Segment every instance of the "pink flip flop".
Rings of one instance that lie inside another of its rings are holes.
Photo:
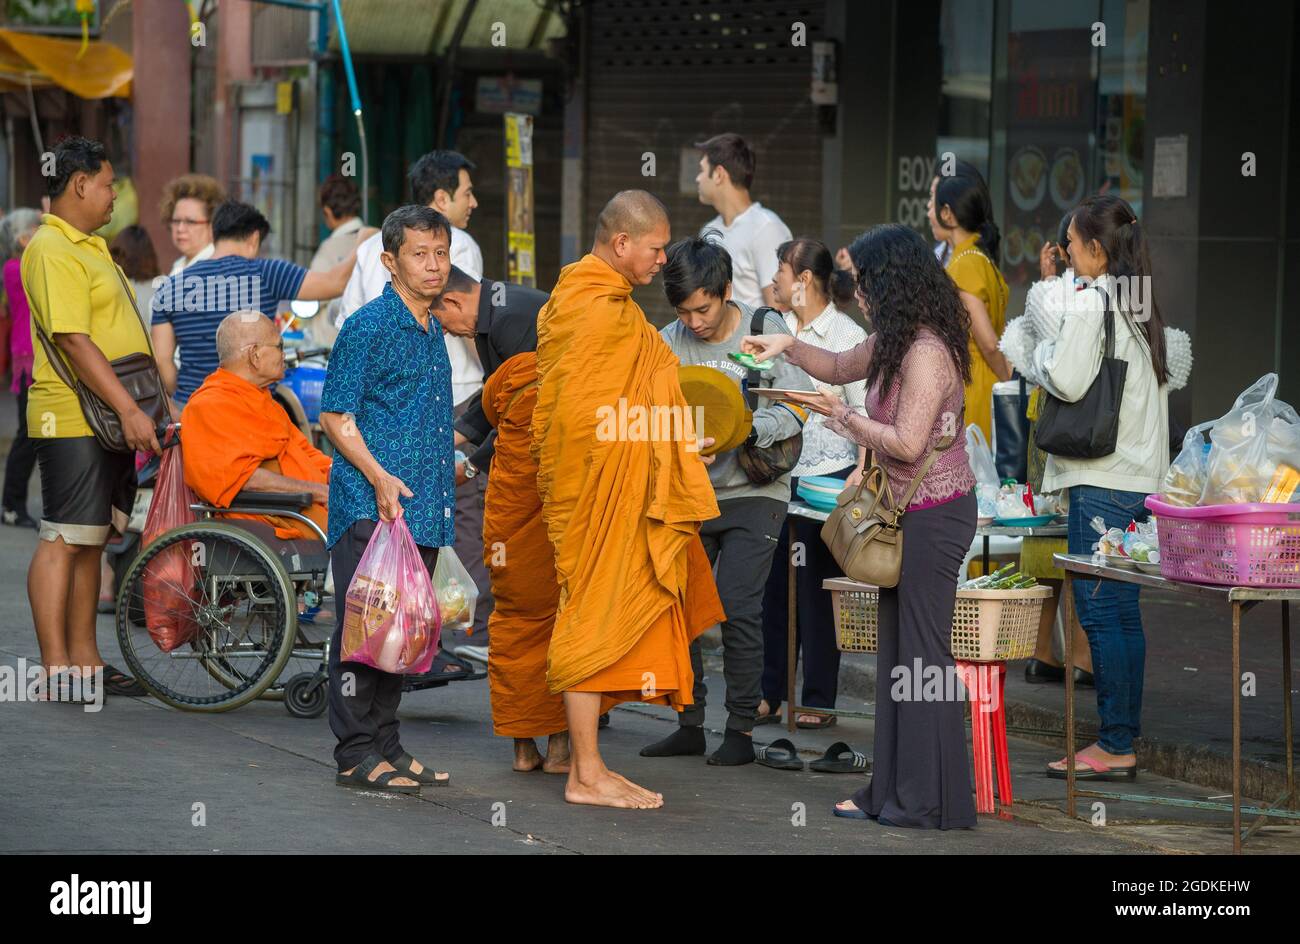
[[[1075,760],[1084,764],[1090,769],[1079,771],[1076,766],[1075,779],[1080,780],[1116,782],[1130,782],[1136,780],[1137,770],[1136,762],[1132,766],[1118,767],[1110,767],[1100,761],[1086,755],[1076,754]],[[1067,779],[1068,769],[1055,769],[1049,765],[1046,769],[1047,776],[1052,779]],[[1064,764],[1068,762],[1068,758],[1063,758],[1058,762]]]

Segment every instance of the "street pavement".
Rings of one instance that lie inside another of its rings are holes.
[[[563,777],[510,770],[510,740],[492,737],[486,681],[474,681],[408,695],[402,704],[403,743],[416,757],[453,773],[451,787],[426,789],[419,798],[353,792],[333,785],[332,738],[325,719],[294,720],[279,702],[259,702],[220,716],[181,713],[148,698],[110,698],[98,713],[68,704],[1,703],[0,749],[9,760],[0,797],[0,852],[277,853],[290,852],[517,853],[984,853],[1099,854],[1162,851],[1223,851],[1228,839],[1222,816],[1202,815],[1198,825],[1171,826],[1169,817],[1132,804],[1107,802],[1107,826],[1068,820],[1059,812],[1063,785],[1042,778],[1041,769],[1057,750],[1012,738],[1016,801],[1011,817],[982,816],[977,830],[942,833],[905,830],[831,817],[830,808],[862,784],[861,776],[779,772],[762,767],[712,768],[701,758],[645,759],[636,751],[671,730],[671,712],[635,704],[616,709],[601,742],[611,767],[664,793],[667,805],[659,811],[617,811],[571,806],[563,800]],[[23,581],[35,533],[0,527],[0,665],[38,658]],[[798,732],[794,739],[809,759],[840,738],[870,753],[871,722],[847,718],[829,732]],[[1300,833],[1272,826],[1253,848],[1260,852],[1300,852]],[[122,666],[111,617],[102,616],[97,629],[104,658]],[[708,714],[710,749],[719,742],[723,720],[720,690]],[[1207,795],[1193,786],[1160,780],[1158,788],[1193,798]],[[786,733],[772,726],[757,729],[760,745]],[[713,670],[710,683],[721,689],[720,674]],[[1080,811],[1097,819],[1085,800]]]
[[[981,816],[978,828],[944,833],[898,829],[830,816],[831,807],[865,782],[861,776],[776,771],[763,767],[715,768],[698,758],[641,759],[639,748],[671,731],[672,712],[644,705],[622,705],[600,739],[609,766],[666,796],[659,811],[615,811],[572,806],[563,801],[563,777],[511,771],[511,741],[492,736],[487,682],[474,680],[405,696],[401,714],[404,746],[417,758],[453,773],[451,787],[425,789],[419,798],[350,791],[333,785],[332,737],[325,719],[295,720],[279,702],[262,701],[222,715],[177,712],[150,698],[110,698],[98,713],[67,704],[0,702],[0,750],[9,761],[0,793],[0,852],[157,852],[786,853],[1104,854],[1158,852],[1224,852],[1230,845],[1230,819],[1222,813],[1176,810],[1120,800],[1080,800],[1078,821],[1064,816],[1063,783],[1043,777],[1043,764],[1060,756],[1061,745],[1010,737],[1015,801],[1010,813]],[[1204,640],[1194,660],[1157,647],[1206,616],[1184,607],[1176,620],[1149,634],[1147,721],[1164,735],[1188,738],[1220,736],[1223,714],[1204,710],[1223,686],[1186,685],[1194,662],[1221,675],[1222,630],[1191,635]],[[36,533],[0,526],[0,667],[39,661],[24,581]],[[808,761],[840,739],[871,755],[872,721],[846,717],[830,730],[790,734],[774,725],[756,728],[756,745],[790,736]],[[707,680],[713,691],[706,717],[710,751],[720,743],[725,718],[719,654],[710,653]],[[1204,800],[1225,792],[1144,773],[1138,785],[1118,789]],[[1271,824],[1248,843],[1249,852],[1300,853],[1300,827]],[[1249,750],[1277,758],[1280,740],[1267,738],[1278,715],[1253,716],[1258,700],[1245,708]],[[1276,669],[1276,639],[1265,634],[1244,643],[1249,655],[1258,650],[1263,692]],[[110,615],[97,622],[101,652],[108,661],[124,667]],[[839,707],[872,714],[871,692],[847,683]],[[12,433],[13,400],[0,392],[0,452]],[[29,511],[39,518],[39,485],[33,476]],[[1048,704],[1060,694],[1040,689],[1028,694]],[[1087,720],[1091,691],[1080,690],[1081,715]],[[1007,699],[1018,688],[1014,665]],[[846,658],[846,680],[857,659]]]

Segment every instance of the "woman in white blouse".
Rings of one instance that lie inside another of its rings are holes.
[[[777,251],[779,266],[772,283],[777,303],[786,310],[783,318],[795,338],[833,352],[847,351],[866,339],[866,332],[831,301],[831,281],[835,273],[831,252],[820,242],[807,238],[798,238],[782,244]],[[843,576],[830,553],[809,521],[794,538],[806,545],[806,559],[797,576],[797,626],[804,657],[804,684],[800,704],[812,708],[834,708],[837,691],[839,660],[830,595],[822,590],[823,578]],[[763,616],[765,656],[758,724],[779,721],[787,674],[788,558],[792,517],[783,526],[764,595]],[[804,426],[802,452],[791,478],[792,499],[801,476],[834,476],[856,485],[862,477],[866,448],[825,428],[825,418],[813,412]],[[829,390],[846,401],[851,411],[865,412],[865,380]],[[833,715],[805,711],[796,720],[800,728],[828,727],[836,722]]]

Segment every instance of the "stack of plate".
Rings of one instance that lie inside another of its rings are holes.
[[[838,496],[846,487],[843,479],[827,476],[809,476],[800,478],[796,494],[815,509],[829,511],[836,507]]]
[[[696,434],[701,438],[714,438],[713,446],[701,450],[701,454],[710,455],[737,448],[745,441],[752,426],[752,416],[738,385],[731,377],[719,370],[704,366],[679,366],[679,381],[683,394],[693,410],[693,419],[702,415],[702,429],[697,429]]]

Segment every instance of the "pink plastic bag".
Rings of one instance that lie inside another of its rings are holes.
[[[145,565],[142,583],[143,605],[148,632],[163,652],[170,652],[191,640],[200,631],[194,613],[202,598],[196,584],[199,574],[193,562],[190,541],[181,541],[168,546]],[[181,445],[176,445],[163,451],[156,485],[142,534],[142,545],[146,547],[162,534],[172,529],[195,521],[196,517],[190,506],[198,500],[184,481]]]
[[[441,623],[433,586],[418,549],[403,519],[399,517],[391,522],[379,522],[359,563],[345,597],[341,660],[361,663],[394,674],[419,674],[429,671],[439,646]]]

